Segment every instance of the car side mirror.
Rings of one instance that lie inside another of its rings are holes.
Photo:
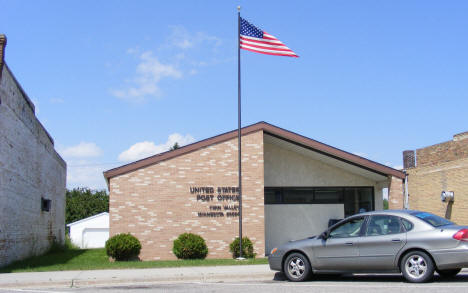
[[[328,231],[324,231],[320,236],[321,239],[327,240],[329,237],[329,231],[327,230]]]

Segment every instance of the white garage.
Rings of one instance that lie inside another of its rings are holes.
[[[71,223],[67,225],[70,230],[70,236],[72,243],[76,245],[81,248],[101,248],[105,247],[105,243],[109,237],[109,214],[105,212]]]

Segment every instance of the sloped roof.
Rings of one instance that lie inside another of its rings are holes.
[[[80,220],[67,224],[68,227],[73,226],[77,224],[85,222],[90,220],[96,218],[103,216],[107,216],[110,214],[107,212],[104,212],[97,214]]]
[[[403,172],[381,164],[339,149],[298,134],[273,125],[262,121],[242,128],[241,131],[242,136],[259,131],[266,133],[299,145],[331,157],[386,176],[390,175],[402,179],[405,177]],[[114,177],[140,169],[153,164],[180,156],[208,146],[236,138],[238,134],[236,129],[207,139],[196,142],[174,150],[165,152],[140,160],[106,171],[103,173],[107,182]]]

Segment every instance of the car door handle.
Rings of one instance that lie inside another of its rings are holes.
[[[396,243],[401,242],[401,239],[392,239],[391,241]]]
[[[345,245],[350,246],[354,245],[353,244],[353,242],[346,242]]]

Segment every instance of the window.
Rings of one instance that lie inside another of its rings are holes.
[[[366,236],[372,236],[387,235],[400,233],[404,232],[398,217],[385,215],[380,215],[378,216],[372,216],[370,219],[367,227]]]
[[[341,188],[316,188],[315,190],[314,199],[315,201],[323,203],[342,203],[343,201],[343,189]]]
[[[373,187],[265,187],[264,192],[265,204],[344,204],[346,217],[362,212],[374,210],[374,192]]]
[[[49,212],[51,207],[51,200],[49,199],[41,198],[41,210],[44,211]]]
[[[374,210],[374,192],[372,187],[361,187],[357,188],[345,188],[344,193],[345,217],[360,213]]]
[[[401,218],[401,221],[406,231],[408,231],[412,230],[413,226],[413,224],[409,221],[403,218]]]
[[[283,202],[286,204],[303,204],[314,203],[314,191],[313,189],[305,188],[289,188],[283,190]]]
[[[430,213],[424,212],[416,212],[411,214],[435,227],[438,227],[448,225],[454,225],[454,223],[436,215]]]
[[[364,221],[364,217],[357,217],[359,218],[354,218],[336,227],[330,232],[329,237],[332,238],[339,238],[354,237],[358,237],[360,234],[362,224]]]
[[[279,203],[283,203],[283,196],[281,188],[265,188],[264,194],[264,198],[265,204],[272,204]]]

